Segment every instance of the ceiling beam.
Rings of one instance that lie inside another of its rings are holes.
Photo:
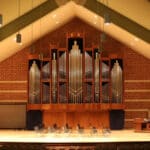
[[[104,17],[104,15],[107,11],[109,13],[111,17],[111,21],[118,26],[124,29],[134,35],[140,38],[149,43],[150,43],[150,31],[142,26],[133,21],[126,17],[109,8],[96,0],[86,0],[86,2],[84,6],[86,8],[93,12],[102,17]],[[23,15],[17,18],[11,22],[1,28],[0,29],[0,41],[17,32],[26,26],[32,23],[38,19],[39,19],[45,15],[59,7],[55,1],[56,0],[47,0],[47,1],[43,3],[37,7]]]
[[[0,29],[0,41],[1,41],[11,35],[17,32],[28,25],[39,19],[55,9],[59,7],[58,6],[54,0],[47,0],[47,1],[38,6],[30,11],[21,16],[17,18],[11,22],[7,24],[1,28]]]
[[[122,15],[101,3],[96,0],[86,0],[86,2],[84,6],[85,7],[91,11],[102,17],[104,17],[104,15],[107,11],[108,14],[110,14],[111,22],[124,29],[134,35],[149,43],[150,43],[150,31],[142,26],[138,24],[130,19]]]

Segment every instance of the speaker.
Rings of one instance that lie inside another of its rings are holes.
[[[125,114],[124,110],[110,110],[109,114],[110,112],[110,118],[109,116],[110,122],[110,129],[115,130],[123,129],[124,127],[124,118]]]
[[[26,126],[27,130],[34,130],[35,125],[36,126],[40,127],[42,124],[42,111],[38,110],[32,110],[28,111],[26,116],[27,116],[26,122]]]

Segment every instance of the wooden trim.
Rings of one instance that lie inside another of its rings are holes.
[[[150,92],[150,89],[132,89],[128,90],[125,90],[125,92],[131,92],[129,93],[136,92]]]
[[[148,109],[125,109],[125,111],[148,111]]]
[[[133,119],[125,119],[125,122],[133,122],[135,120]]]
[[[27,100],[0,100],[0,104],[5,103],[27,103]]]
[[[0,81],[0,85],[2,83],[6,84],[10,83],[8,84],[12,83],[11,84],[17,83],[18,84],[27,83],[27,80],[21,81],[11,81],[7,80],[5,81]]]
[[[27,90],[0,90],[0,93],[27,93]]]
[[[124,80],[125,83],[138,83],[136,82],[140,83],[138,82],[145,82],[143,83],[147,82],[145,83],[150,82],[150,80]]]
[[[150,102],[150,99],[126,99],[125,102]]]

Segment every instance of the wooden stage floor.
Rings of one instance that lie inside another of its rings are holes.
[[[77,131],[74,131],[70,133],[62,133],[64,132],[56,133],[50,133],[45,130],[41,131],[36,131],[16,130],[0,130],[0,143],[47,143],[51,144],[68,143],[107,143],[126,142],[150,142],[150,133],[137,133],[133,131],[135,130],[114,130],[109,134],[104,135],[102,132],[102,130],[98,130],[96,134],[92,133],[91,132],[90,130],[86,130],[82,133],[78,133]]]

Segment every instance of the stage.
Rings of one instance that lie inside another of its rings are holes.
[[[0,130],[0,150],[20,150],[18,149],[25,150],[105,150],[126,150],[130,149],[135,150],[149,150],[150,144],[150,133],[137,133],[133,131],[135,130],[124,130],[110,131],[110,133],[103,133],[102,130],[97,130],[97,132],[94,132],[90,130],[85,130],[81,133],[79,133],[75,130],[71,132],[67,133],[63,133],[62,131],[54,132],[56,133],[48,132],[49,131],[44,129],[44,130],[37,131],[17,130]]]
[[[56,144],[63,143],[103,143],[130,142],[150,142],[150,133],[138,133],[133,131],[135,130],[122,130],[110,131],[110,133],[102,133],[102,130],[98,130],[97,133],[93,133],[89,130],[85,130],[83,133],[79,133],[76,131],[75,131],[68,133],[56,132],[58,133],[50,133],[45,130],[41,131],[37,131],[17,130],[0,130],[0,142],[3,143],[47,143],[52,143]]]

